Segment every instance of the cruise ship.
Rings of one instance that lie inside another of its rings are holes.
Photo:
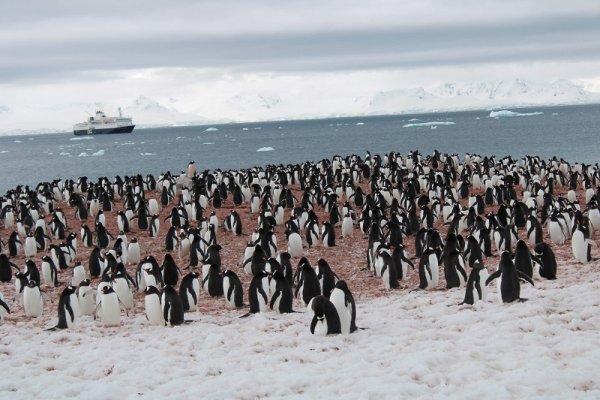
[[[123,117],[121,114],[121,110],[119,107],[119,117],[107,117],[103,111],[96,111],[95,116],[91,116],[87,121],[75,124],[73,130],[75,135],[90,135],[107,134],[130,133],[132,132],[135,126],[130,117]]]

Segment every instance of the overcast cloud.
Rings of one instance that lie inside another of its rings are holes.
[[[523,77],[553,80],[563,78],[585,83],[592,90],[597,89],[600,73],[600,2],[587,1],[242,1],[56,1],[33,1],[9,2],[0,6],[0,105],[13,109],[38,101],[46,107],[63,103],[94,101],[90,95],[77,95],[77,89],[95,81],[96,97],[129,102],[140,94],[177,99],[179,108],[190,112],[202,104],[189,101],[201,91],[206,93],[218,86],[221,91],[231,95],[256,88],[248,82],[263,82],[257,90],[283,93],[294,81],[293,90],[301,92],[324,86],[348,96],[401,87],[430,85],[445,81]],[[337,84],[355,86],[353,93]],[[50,92],[57,93],[51,101],[43,96]],[[335,79],[341,73],[346,79]]]

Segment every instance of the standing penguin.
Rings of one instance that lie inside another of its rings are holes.
[[[305,305],[308,305],[312,298],[321,294],[321,289],[318,277],[315,271],[306,258],[303,257],[299,262],[297,273],[299,279],[296,287],[295,296],[296,298],[300,292],[300,294]]]
[[[408,269],[409,265],[414,271],[415,268],[412,262],[408,257],[408,255],[403,244],[398,244],[394,249],[392,253],[392,259],[393,263],[396,267],[397,275],[397,280],[404,280],[408,278]]]
[[[80,232],[80,237],[82,241],[84,247],[88,248],[93,246],[93,235],[91,231],[87,225],[86,224],[82,224]]]
[[[176,286],[179,278],[180,271],[171,254],[167,253],[164,258],[162,266],[163,280],[164,284],[167,285]]]
[[[23,289],[23,303],[25,315],[29,317],[38,317],[42,315],[43,309],[43,302],[41,292],[39,286],[39,281],[32,280],[30,279],[27,284]]]
[[[90,279],[86,279],[80,283],[77,289],[77,294],[79,305],[79,309],[80,315],[93,315],[96,307],[94,296],[94,291],[91,285]]]
[[[309,248],[313,247],[317,245],[319,241],[319,231],[318,222],[314,220],[308,220],[306,224],[306,240]]]
[[[313,310],[314,314],[310,327],[311,333],[316,335],[325,336],[329,334],[337,334],[341,333],[341,325],[339,316],[335,307],[330,300],[323,296],[319,295],[310,300],[308,307]]]
[[[287,249],[289,254],[293,257],[302,257],[303,253],[302,239],[299,232],[295,231],[286,230],[286,234],[288,242],[288,246]]]
[[[161,299],[162,294],[158,288],[152,285],[145,288],[144,293],[144,298],[145,314],[146,318],[151,325],[161,326],[165,326],[165,321],[162,308]]]
[[[325,221],[324,223],[323,221],[322,232],[322,239],[324,247],[334,247],[335,245],[335,233],[333,225],[327,221]]]
[[[356,316],[356,308],[354,299],[345,281],[341,280],[336,283],[336,284],[330,295],[329,299],[335,307],[337,311],[340,320],[341,332],[345,334],[352,333],[358,329],[355,322]]]
[[[76,287],[84,280],[87,279],[87,274],[83,266],[80,262],[76,262],[76,263],[72,271],[72,273],[71,286]],[[43,264],[42,267],[43,269]]]
[[[202,286],[211,297],[219,296],[223,296],[223,278],[221,274],[221,261],[219,253],[221,246],[217,244],[209,246],[208,251],[208,258],[202,268]]]
[[[293,297],[292,290],[283,272],[283,269],[275,269],[272,275],[272,278],[275,283],[275,289],[273,292],[270,302],[270,308],[280,313],[293,313]]]
[[[182,279],[179,290],[179,294],[181,298],[182,303],[184,312],[191,311],[196,311],[198,308],[200,289],[200,285],[198,279],[199,275],[196,271],[192,271],[184,276]]]
[[[88,264],[88,269],[91,277],[93,278],[97,277],[101,275],[104,269],[105,261],[104,257],[102,256],[101,249],[96,246],[90,254]]]
[[[497,284],[498,295],[501,302],[508,303],[515,301],[515,300],[522,301],[527,299],[520,299],[520,278],[528,282],[534,287],[534,284],[530,277],[524,273],[516,269],[509,252],[506,251],[502,253],[500,262],[499,269],[489,276],[486,280],[485,284],[486,286],[494,279],[498,278],[499,282]]]
[[[67,286],[60,295],[58,307],[58,323],[55,328],[58,329],[64,329],[73,328],[79,315],[79,302],[77,297],[76,288],[72,286]]]
[[[394,289],[399,287],[398,279],[397,274],[397,269],[393,259],[387,246],[388,245],[383,244],[378,247],[375,264],[378,271],[383,281],[385,289]]]
[[[101,289],[100,297],[97,300],[98,304],[96,310],[96,315],[100,317],[103,326],[119,326],[121,317],[121,307],[117,294],[109,284],[105,284]]]
[[[10,309],[8,305],[4,300],[4,298],[1,292],[0,293],[0,322],[2,322],[6,316],[6,315],[10,313]]]
[[[328,263],[324,259],[320,258],[317,263],[317,267],[315,271],[317,275],[319,281],[321,292],[324,296],[329,298],[330,293],[334,289],[336,281],[339,279],[337,275],[333,271]]]
[[[516,245],[514,256],[514,262],[516,269],[524,273],[531,278],[533,277],[534,261],[541,265],[541,261],[534,255],[532,255],[525,241],[519,240]]]
[[[0,282],[6,283],[11,281],[13,276],[12,270],[13,268],[20,272],[20,270],[17,265],[11,262],[9,257],[5,254],[0,253]]]
[[[248,294],[248,298],[250,306],[250,314],[261,312],[266,312],[269,304],[269,289],[268,274],[264,269],[260,271],[253,271],[253,277],[250,283]]]
[[[41,281],[40,278],[40,274],[38,269],[37,266],[33,260],[30,259],[26,261],[26,265],[25,270],[24,272],[28,280],[32,280],[36,282],[37,285],[39,285]]]
[[[572,251],[575,259],[581,263],[586,264],[592,260],[591,254],[591,250],[592,244],[596,245],[597,244],[589,239],[589,227],[579,224],[577,224],[573,232],[572,237]]]
[[[163,309],[163,317],[165,321],[166,325],[175,326],[180,325],[184,323],[184,311],[182,302],[180,297],[172,286],[167,285],[164,289],[162,295],[161,301]]]
[[[487,287],[485,283],[489,275],[487,270],[480,261],[476,261],[470,274],[466,286],[464,301],[458,305],[467,304],[472,305],[480,301],[485,303],[487,296]]]
[[[534,249],[536,256],[540,259],[541,263],[539,271],[540,276],[550,280],[556,279],[557,265],[556,259],[554,253],[548,244],[541,242],[536,244]]]
[[[149,225],[148,230],[149,236],[154,238],[158,236],[160,228],[160,220],[158,215],[152,215]]]
[[[420,282],[419,287],[421,289],[425,289],[430,290],[434,289],[438,286],[439,280],[439,264],[437,255],[434,249],[429,246],[423,253],[420,259],[419,268],[419,278]]]
[[[450,289],[456,287],[462,287],[467,280],[467,276],[464,267],[464,261],[461,255],[458,250],[451,250],[444,253],[443,257],[444,269],[444,274],[446,282],[446,289]]]
[[[238,308],[243,306],[243,289],[242,284],[239,278],[235,272],[231,270],[227,269],[223,272],[223,292],[225,296],[225,299],[230,306]]]
[[[128,258],[128,262],[130,265],[133,264],[139,264],[141,260],[141,252],[139,243],[136,237],[133,237],[127,247]]]

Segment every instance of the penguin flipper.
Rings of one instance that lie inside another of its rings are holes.
[[[526,274],[519,270],[517,270],[517,271],[519,278],[520,279],[529,283],[533,286],[535,286],[533,280]]]
[[[499,277],[500,277],[502,271],[498,270],[493,273],[486,279],[485,284],[486,286],[489,285],[490,282]]]

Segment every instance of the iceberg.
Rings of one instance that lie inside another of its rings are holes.
[[[155,153],[146,152],[144,153],[140,153],[141,156],[154,156],[158,154]]]
[[[91,136],[81,136],[83,137],[78,137],[70,138],[69,141],[74,141],[87,140],[91,140],[94,138]]]
[[[92,156],[103,156],[105,153],[105,151],[101,149],[96,152],[92,153]]]
[[[79,154],[78,157],[86,157],[90,156],[85,152],[83,152]]]
[[[432,122],[415,123],[411,123],[403,125],[403,128],[412,128],[427,127],[431,127],[441,125],[455,125],[455,122],[449,121],[430,121]]]
[[[218,128],[212,127],[208,127],[210,128],[207,128],[203,131],[205,132],[209,132],[218,131]]]
[[[362,126],[366,124],[363,122],[358,122],[357,121],[356,126]]]
[[[521,113],[508,110],[502,110],[498,111],[491,111],[489,115],[490,118],[494,118],[496,119],[503,118],[507,118],[523,116],[531,116],[542,115],[543,113],[544,112],[539,112]]]
[[[262,147],[258,149],[255,151],[260,152],[272,151],[276,150],[272,147]]]

